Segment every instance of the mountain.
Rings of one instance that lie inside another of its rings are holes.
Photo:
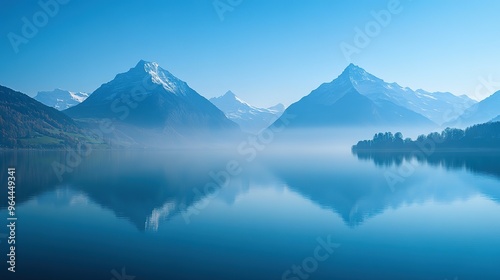
[[[171,135],[182,135],[186,136],[193,132],[200,135],[217,131],[235,131],[239,130],[237,125],[225,117],[224,113],[181,80],[162,68],[156,62],[148,62],[141,60],[137,65],[126,72],[119,74],[111,81],[102,85],[96,90],[82,103],[64,111],[68,115],[77,119],[109,119],[118,124],[124,124],[135,129],[127,133],[133,138],[141,135],[143,131],[138,129],[152,129],[166,132]]]
[[[87,98],[88,98],[89,94],[84,92],[73,92],[65,90],[60,89],[56,89],[52,91],[42,91],[38,92],[34,99],[50,107],[60,110],[64,110],[74,106],[81,103]]]
[[[500,122],[500,115],[490,121],[491,122]]]
[[[222,111],[224,112],[229,119],[240,125],[241,129],[248,132],[255,133],[267,127],[280,117],[284,110],[284,105],[278,104],[269,108],[260,108],[253,106],[242,100],[229,90],[223,96],[212,98],[209,100]]]
[[[0,147],[15,148],[58,148],[72,145],[76,143],[80,130],[72,119],[55,109],[47,106],[20,92],[18,92],[6,87],[0,86]]]
[[[358,90],[358,86],[368,77],[362,69],[351,64],[343,72],[340,76],[329,83],[323,84],[306,96],[286,109],[284,115],[294,116],[289,125],[299,127],[352,126],[371,126],[375,125],[382,126],[404,125],[421,126],[433,126],[435,124],[427,118],[409,109],[383,98],[370,98]]]
[[[442,124],[449,121],[447,112],[454,112],[458,109],[466,109],[477,102],[464,95],[458,96],[448,92],[429,92],[421,89],[413,90],[407,87],[402,87],[396,83],[388,83],[381,79],[367,72],[363,69],[351,63],[346,69],[350,74],[352,83],[355,89],[361,94],[376,102],[380,100],[388,101],[418,113],[438,124]]]
[[[282,114],[286,108],[285,107],[283,104],[280,103],[278,104],[268,108],[267,109],[271,111],[280,112],[280,114]]]
[[[500,115],[500,91],[497,91],[492,95],[467,109],[465,112],[456,119],[446,124],[448,126],[460,127],[471,126],[469,125],[484,123],[496,118]]]

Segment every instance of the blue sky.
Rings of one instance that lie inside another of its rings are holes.
[[[387,7],[398,4],[396,0],[337,1],[323,0],[216,0],[224,4],[233,6],[220,17],[213,0],[143,1],[93,1],[73,0],[59,6],[59,11],[52,16],[47,16],[47,24],[41,24],[34,36],[17,45],[18,53],[14,51],[9,34],[22,35],[23,17],[33,22],[33,17],[43,10],[37,1],[3,0],[0,5],[0,55],[0,83],[33,96],[37,91],[58,88],[91,92],[121,72],[125,72],[141,59],[157,62],[206,97],[218,96],[230,89],[248,102],[260,106],[270,106],[280,102],[288,105],[296,101],[324,82],[333,81],[351,61],[387,81],[414,88],[422,88],[431,91],[450,91],[456,94],[467,94],[479,99],[486,97],[483,91],[479,97],[474,93],[483,80],[500,81],[500,37],[498,33],[500,2],[491,0],[479,1],[420,1],[400,0],[397,13]],[[372,11],[378,12],[382,10],[390,11],[391,19],[372,31],[370,41],[347,60],[340,47],[343,42],[355,47],[356,29],[374,28]],[[45,19],[40,15],[39,24]]]

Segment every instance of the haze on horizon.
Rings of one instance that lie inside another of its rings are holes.
[[[453,1],[407,1],[403,0],[349,1],[235,1],[233,6],[214,6],[215,1],[145,1],[141,2],[95,1],[72,1],[58,6],[58,11],[48,17],[47,23],[38,28],[36,34],[20,45],[16,54],[9,38],[11,32],[21,36],[25,18],[31,22],[36,14],[44,10],[37,2],[23,3],[8,0],[0,2],[0,15],[2,19],[0,47],[3,62],[0,66],[0,84],[33,96],[39,91],[60,88],[76,91],[91,92],[133,66],[141,59],[157,62],[207,98],[219,96],[230,90],[253,105],[265,107],[280,103],[289,105],[309,93],[323,83],[333,81],[351,61],[382,79],[415,89],[422,88],[428,91],[449,91],[457,95],[466,94],[475,99],[483,99],[494,92],[486,90],[477,95],[477,88],[490,80],[490,87],[497,87],[500,80],[500,58],[497,54],[500,42],[494,22],[500,5],[497,1],[467,2],[457,4]],[[374,23],[383,10],[391,16],[379,25],[379,29],[364,46],[356,45],[354,36]],[[341,47],[343,43],[356,47],[360,51],[347,58]],[[229,5],[227,0],[219,0],[222,4]]]

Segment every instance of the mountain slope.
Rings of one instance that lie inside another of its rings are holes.
[[[403,125],[430,126],[434,125],[430,120],[415,112],[386,100],[381,99],[374,101],[359,92],[353,82],[356,78],[349,67],[336,79],[329,83],[323,84],[306,96],[286,109],[284,114],[296,116],[291,122],[291,126],[308,127],[343,126]]]
[[[136,128],[158,129],[173,134],[185,134],[190,132],[212,132],[216,130],[226,130],[233,131],[238,130],[238,126],[233,122],[227,119],[221,111],[206,99],[193,90],[183,81],[177,78],[154,62],[148,62],[141,60],[136,66],[124,73],[119,74],[111,81],[104,84],[92,93],[90,97],[80,104],[64,111],[69,116],[79,119],[99,119],[108,118],[118,123],[130,125]]]
[[[463,127],[469,126],[474,124],[478,124],[487,122],[500,115],[500,91],[498,91],[493,94],[487,98],[483,100],[469,108],[459,117],[451,122],[447,123],[448,126]]]
[[[88,93],[80,92],[73,92],[65,90],[60,89],[56,89],[52,91],[42,91],[38,92],[34,99],[50,107],[60,110],[64,110],[79,104],[85,100],[89,95]]]
[[[458,96],[448,92],[436,92],[432,93],[421,89],[413,90],[407,87],[404,88],[396,83],[388,83],[381,79],[367,72],[363,69],[355,65],[351,64],[344,70],[349,72],[353,86],[362,94],[376,102],[380,100],[388,101],[418,113],[438,124],[442,124],[448,121],[447,117],[449,112],[454,112],[458,109],[466,109],[477,102],[464,95]]]
[[[272,124],[284,111],[284,107],[281,103],[269,108],[260,108],[253,106],[242,100],[229,90],[223,96],[212,98],[209,100],[222,111],[223,111],[228,118],[238,124],[245,131],[253,133],[256,133]]]
[[[13,90],[6,87],[0,86],[0,146],[11,148],[36,148],[61,147],[75,144],[77,135],[80,131],[73,120],[64,114],[39,102],[24,94]]]

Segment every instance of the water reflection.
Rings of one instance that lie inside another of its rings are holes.
[[[496,177],[500,178],[500,151],[476,151],[454,152],[434,152],[427,155],[423,153],[407,152],[372,152],[363,151],[354,153],[360,160],[371,160],[378,166],[389,166],[394,165],[398,166],[402,165],[404,161],[408,161],[415,159],[421,163],[426,163],[432,166],[443,166],[449,170],[464,169],[475,173],[492,175]]]
[[[19,186],[17,200],[18,204],[34,198],[43,199],[41,194],[51,191],[66,192],[71,189],[70,195],[58,200],[45,197],[48,202],[72,204],[92,201],[111,211],[119,218],[127,219],[139,230],[158,230],[161,222],[190,211],[197,210],[200,204],[210,203],[210,199],[221,200],[230,205],[239,196],[258,184],[277,188],[283,185],[319,206],[337,213],[348,226],[355,227],[390,208],[396,209],[406,204],[419,203],[431,200],[446,202],[465,199],[479,193],[500,202],[500,189],[494,184],[450,184],[448,178],[429,180],[429,168],[421,174],[417,173],[396,188],[391,188],[384,175],[386,171],[416,159],[420,166],[427,162],[433,169],[443,166],[450,170],[459,169],[500,177],[500,165],[496,164],[500,158],[498,154],[490,153],[481,154],[475,153],[437,153],[425,158],[415,158],[411,153],[361,153],[355,154],[360,161],[348,154],[315,156],[267,155],[253,162],[243,165],[241,174],[231,177],[229,185],[221,189],[212,189],[208,193],[204,187],[215,179],[208,174],[225,170],[228,161],[237,159],[238,155],[213,152],[124,152],[94,152],[59,180],[53,169],[53,163],[66,163],[68,154],[63,152],[11,152],[3,154],[0,169],[4,170],[9,166],[16,166]],[[367,159],[373,161],[375,166],[365,163]],[[7,206],[5,201],[0,201],[2,209]],[[217,196],[210,196],[215,191]]]
[[[54,189],[57,185],[62,183],[58,179],[52,168],[54,162],[65,162],[65,153],[49,151],[0,151],[0,166],[2,182],[5,182],[3,171],[10,167],[16,167],[16,200],[17,204],[21,204],[30,199],[44,192]],[[0,209],[7,208],[7,200],[0,200]],[[66,179],[71,180],[72,174],[68,174]]]
[[[119,217],[129,219],[139,230],[150,229],[157,229],[159,220],[165,220],[178,213],[182,208],[188,208],[196,202],[204,198],[203,188],[206,183],[210,181],[209,172],[223,169],[224,156],[213,157],[202,153],[197,155],[183,152],[166,152],[162,153],[148,152],[121,152],[98,151],[85,158],[77,165],[67,170],[60,181],[53,168],[54,164],[66,164],[68,153],[64,152],[44,152],[28,151],[26,152],[10,152],[2,155],[1,170],[5,170],[9,166],[16,166],[18,181],[18,190],[17,203],[21,204],[40,195],[45,192],[63,189],[69,186],[74,190],[84,195],[93,201],[112,211]],[[1,201],[1,208],[7,207],[6,201]]]
[[[265,153],[250,163],[237,154],[215,152],[155,152],[95,151],[59,180],[52,168],[53,163],[65,163],[67,153],[24,151],[2,155],[1,170],[13,165],[17,168],[19,216],[23,226],[19,228],[19,254],[25,268],[18,274],[24,279],[38,279],[40,275],[55,276],[49,279],[111,279],[110,270],[124,267],[140,279],[281,279],[284,271],[313,254],[318,236],[332,235],[341,246],[333,256],[321,264],[310,279],[444,279],[450,275],[459,275],[459,279],[498,279],[498,214],[498,203],[491,203],[491,197],[499,197],[500,183],[496,176],[479,176],[474,172],[443,167],[443,163],[434,165],[398,155],[398,163],[387,157],[382,161],[388,164],[375,165],[369,157],[361,160],[349,153],[329,153],[306,155]],[[217,196],[202,191],[207,182],[214,182],[209,173],[224,171],[230,160],[239,160],[243,172],[232,177],[228,185],[217,190]],[[409,162],[414,165],[416,171],[395,188],[390,189],[384,176],[385,172],[394,172]],[[200,210],[188,227],[183,218],[184,212]],[[462,162],[467,166],[483,165],[478,158]],[[461,161],[452,160],[452,166],[459,166]],[[2,214],[7,204],[2,201]],[[7,250],[3,241],[0,250]]]
[[[434,152],[428,155],[422,153],[402,152],[361,152],[353,153],[361,160],[370,160],[380,167],[386,167],[390,166],[401,167],[405,164],[414,161],[421,165],[426,164],[432,168],[443,168],[449,171],[457,171],[464,170],[471,173],[479,175],[483,175],[500,180],[500,151],[466,151],[464,152]],[[500,202],[500,189],[488,185],[471,183],[478,191],[486,195],[491,199]]]

